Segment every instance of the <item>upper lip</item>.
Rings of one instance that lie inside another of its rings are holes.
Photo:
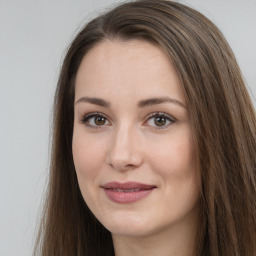
[[[127,182],[123,183],[117,182],[110,182],[101,186],[102,188],[107,189],[121,189],[126,190],[135,189],[139,189],[144,190],[156,188],[156,186],[155,185],[145,184],[137,182]]]

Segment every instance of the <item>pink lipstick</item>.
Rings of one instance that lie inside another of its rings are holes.
[[[111,183],[104,184],[102,187],[110,200],[117,203],[124,203],[122,204],[135,202],[144,198],[150,194],[156,187],[157,186],[151,185],[150,185],[134,182],[118,183],[120,182],[109,182]]]

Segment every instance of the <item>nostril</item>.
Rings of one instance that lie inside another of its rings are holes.
[[[111,135],[114,136],[110,138],[111,143],[107,153],[106,158],[106,163],[113,168],[117,170],[123,170],[123,171],[136,168],[137,166],[141,165],[142,161],[142,152],[140,148],[138,143],[139,139],[133,129],[132,131],[130,126],[121,126]]]
[[[107,155],[106,163],[114,169],[121,171],[125,171],[133,169],[141,165],[141,159],[139,156],[131,155],[125,155],[127,156],[122,158],[120,157],[116,157],[109,155],[108,157]]]

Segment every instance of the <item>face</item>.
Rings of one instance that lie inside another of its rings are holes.
[[[97,218],[113,235],[136,236],[146,236],[170,230],[178,226],[189,225],[196,220],[198,211],[199,181],[195,164],[194,148],[190,121],[182,87],[177,74],[169,59],[159,48],[147,42],[134,40],[128,41],[103,41],[90,50],[83,59],[77,74],[75,92],[75,111],[73,141],[73,156],[79,184],[84,199],[90,209]]]

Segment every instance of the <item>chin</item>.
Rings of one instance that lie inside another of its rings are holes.
[[[151,234],[153,229],[152,225],[152,221],[148,221],[148,220],[144,218],[146,217],[138,216],[140,214],[136,213],[132,214],[124,213],[126,214],[117,214],[101,222],[105,227],[107,229],[112,233],[112,235],[134,236],[146,236]]]

